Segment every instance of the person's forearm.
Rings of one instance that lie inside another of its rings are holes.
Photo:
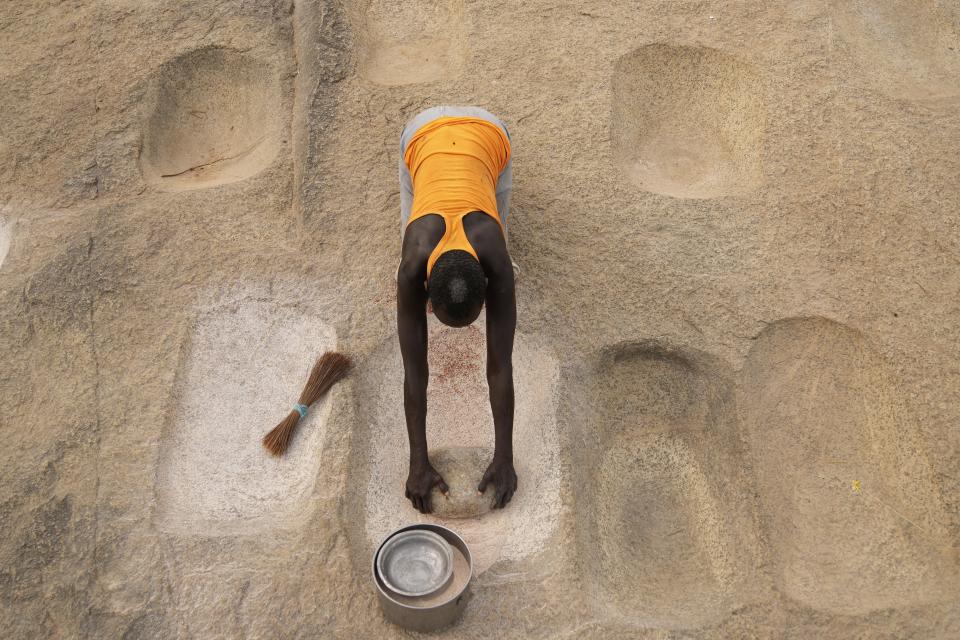
[[[512,436],[514,412],[514,392],[512,370],[506,369],[488,375],[491,408],[494,420],[495,436],[495,447],[494,458],[499,460],[512,461],[513,457]]]
[[[427,386],[426,380],[414,379],[405,375],[404,384],[404,405],[410,451],[410,467],[423,464],[428,462],[426,434],[426,416],[427,400],[426,396]]]

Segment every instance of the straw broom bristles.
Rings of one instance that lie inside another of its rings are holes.
[[[325,352],[314,365],[307,382],[298,400],[298,404],[308,407],[318,400],[323,394],[346,374],[351,364],[349,357],[337,352]],[[280,423],[263,438],[263,444],[272,454],[277,456],[281,455],[286,451],[294,430],[301,418],[300,412],[294,409]]]

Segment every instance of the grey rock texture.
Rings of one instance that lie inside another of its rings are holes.
[[[786,3],[654,0],[646,3],[317,0],[158,2],[37,0],[0,5],[0,432],[0,629],[10,638],[398,638],[410,635],[382,621],[370,579],[372,494],[402,503],[403,486],[373,462],[403,429],[395,332],[394,273],[399,254],[396,158],[400,127],[416,111],[437,104],[478,104],[501,116],[512,130],[515,179],[510,224],[510,249],[518,265],[518,431],[533,444],[518,448],[519,494],[505,512],[437,514],[487,553],[463,620],[437,637],[462,638],[920,638],[960,638],[960,222],[960,8],[935,0],[814,0]],[[332,344],[356,358],[355,372],[302,424],[288,459],[272,460],[256,444],[295,401],[311,358]],[[430,426],[458,484],[474,482],[493,438],[471,370],[463,392],[437,378],[437,417],[458,415],[445,400],[467,400],[470,421]],[[475,365],[483,347],[466,331],[463,348],[450,336],[433,357]]]

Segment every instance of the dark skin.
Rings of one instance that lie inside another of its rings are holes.
[[[517,487],[517,478],[513,464],[512,438],[514,405],[512,355],[516,318],[514,275],[504,236],[498,222],[484,212],[474,211],[464,216],[464,229],[486,275],[487,378],[495,431],[495,449],[493,457],[477,488],[480,494],[491,488],[494,508],[503,508],[511,499]],[[430,491],[436,486],[446,495],[449,490],[444,480],[429,461],[426,438],[427,389],[429,374],[427,359],[427,309],[426,270],[429,256],[444,234],[445,222],[440,215],[425,215],[409,224],[405,231],[397,282],[398,332],[404,368],[404,405],[410,449],[410,464],[405,495],[421,513],[431,513]],[[439,321],[452,326],[467,326],[480,315],[483,303],[479,303],[469,323],[456,323],[439,308],[432,309]]]

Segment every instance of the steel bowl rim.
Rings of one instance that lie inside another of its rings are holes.
[[[453,578],[453,553],[450,543],[439,534],[428,529],[413,529],[408,531],[398,531],[384,541],[378,550],[376,560],[376,570],[380,579],[387,588],[398,595],[409,597],[427,597],[445,588]],[[431,590],[423,592],[409,592],[398,588],[384,573],[383,562],[384,558],[383,551],[390,543],[398,538],[401,534],[425,536],[430,539],[434,539],[442,550],[447,560],[446,568],[442,580]]]
[[[419,524],[406,525],[389,533],[378,546],[373,558],[371,570],[374,583],[380,595],[388,600],[394,605],[402,609],[413,611],[428,611],[447,606],[461,596],[468,590],[473,578],[473,563],[472,552],[464,539],[456,532],[442,525],[429,523],[421,523]],[[460,592],[452,594],[449,599],[429,607],[419,607],[398,601],[392,597],[390,590],[382,583],[377,570],[377,560],[381,549],[384,543],[395,535],[409,529],[415,529],[429,527],[427,530],[440,529],[457,539],[463,546],[461,550],[465,555],[470,572],[468,579],[464,587]]]

